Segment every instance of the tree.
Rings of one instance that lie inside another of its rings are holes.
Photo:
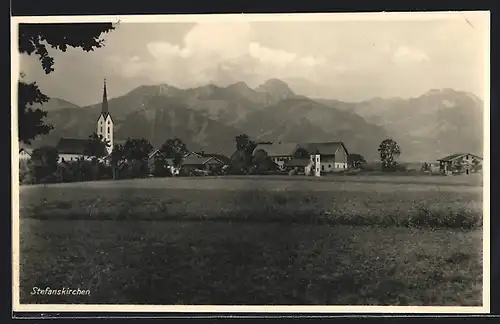
[[[123,161],[124,157],[124,148],[121,144],[116,144],[113,149],[110,156],[110,162],[112,169],[113,176],[113,180],[117,180],[117,171],[119,164]]]
[[[18,84],[18,126],[19,140],[27,144],[31,144],[31,140],[35,138],[38,135],[44,135],[49,133],[53,128],[53,126],[44,124],[43,119],[47,116],[47,112],[37,108],[33,109],[33,104],[40,104],[40,105],[49,100],[49,98],[40,91],[36,83],[27,83],[20,81]],[[25,76],[21,75],[21,79]]]
[[[266,151],[262,149],[258,149],[255,153],[253,157],[253,168],[258,172],[268,171],[276,169],[276,165],[274,163],[268,155]]]
[[[293,157],[296,158],[302,159],[307,158],[307,159],[311,157],[310,156],[309,152],[305,149],[301,147],[294,152]]]
[[[59,156],[57,150],[53,147],[45,146],[40,148],[33,150],[30,162],[30,169],[34,178],[35,183],[46,182],[57,170],[58,166],[58,162]]]
[[[251,142],[248,135],[244,134],[243,134],[236,136],[236,150],[240,151],[241,150],[245,150],[247,147]]]
[[[347,158],[348,165],[352,167],[357,169],[362,168],[365,163],[366,165],[366,161],[365,159],[362,155],[353,153],[354,154],[349,154]]]
[[[155,176],[159,177],[163,177],[171,175],[170,169],[168,168],[168,164],[163,154],[158,154],[154,157],[152,174]]]
[[[132,164],[140,163],[140,170],[141,176],[147,176],[147,167],[148,165],[147,160],[151,151],[152,151],[153,147],[148,140],[144,139],[127,139],[123,147],[123,155],[125,159]]]
[[[386,170],[394,170],[396,167],[396,159],[401,155],[401,150],[398,144],[392,139],[388,138],[381,142],[378,149],[382,163],[382,168]]]
[[[244,173],[248,172],[252,165],[252,156],[253,152],[257,145],[256,143],[250,140],[249,136],[245,134],[240,135],[236,136],[236,146],[238,154],[235,155],[236,165],[234,166]]]
[[[103,157],[107,155],[107,151],[106,149],[111,145],[109,141],[102,136],[94,132],[89,136],[86,147],[85,151],[85,155],[90,156],[88,157],[98,158]]]
[[[188,151],[186,144],[182,142],[179,138],[172,138],[174,139],[169,139],[161,146],[160,150],[165,158],[173,159],[173,163],[175,167],[178,167],[182,162],[184,156]]]
[[[103,33],[107,33],[115,28],[111,23],[68,23],[38,24],[19,24],[19,50],[20,54],[37,55],[46,75],[54,71],[54,58],[48,54],[47,46],[65,53],[68,47],[79,48],[88,52],[104,46],[104,40],[100,38]],[[18,119],[19,139],[28,144],[38,135],[43,135],[49,133],[53,128],[53,126],[44,124],[43,119],[46,117],[47,113],[40,109],[32,109],[32,105],[36,103],[41,105],[50,99],[41,92],[35,82],[31,83],[27,83],[23,81],[24,74],[22,74],[18,85]]]
[[[92,162],[94,171],[94,180],[96,180],[98,176],[99,170],[99,163],[98,158],[101,158],[107,155],[107,151],[106,148],[110,146],[110,142],[101,135],[96,134],[98,133],[93,133],[88,137],[87,143],[84,154],[92,158]]]

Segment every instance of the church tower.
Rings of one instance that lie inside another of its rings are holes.
[[[104,79],[104,83],[102,105],[102,110],[97,122],[97,134],[102,136],[110,145],[107,149],[108,155],[112,152],[114,144],[113,142],[114,124],[108,109],[107,91],[106,86],[106,79]]]

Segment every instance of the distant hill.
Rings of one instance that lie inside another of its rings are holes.
[[[280,140],[293,142],[310,141],[343,141],[350,152],[363,154],[370,161],[378,158],[377,145],[384,139],[390,136],[400,143],[403,153],[401,159],[409,161],[435,160],[441,156],[458,151],[469,151],[477,153],[478,141],[481,137],[482,123],[474,123],[482,116],[481,101],[473,95],[450,90],[431,91],[421,97],[408,99],[375,99],[358,103],[350,103],[334,100],[313,99],[296,95],[284,81],[272,79],[253,89],[242,81],[222,88],[211,84],[191,89],[180,89],[167,85],[141,86],[122,96],[108,100],[109,108],[116,125],[116,140],[130,137],[145,137],[158,147],[168,138],[178,136],[192,149],[231,154],[235,147],[235,136],[244,133],[255,139],[270,141]],[[65,107],[61,110],[50,107],[47,122],[56,126],[53,132],[34,141],[34,145],[51,144],[57,141],[60,136],[74,136],[85,137],[94,131],[101,103],[85,107]]]
[[[37,103],[36,103],[30,107],[35,108],[39,108],[47,112],[52,111],[63,109],[70,109],[81,108],[80,106],[59,98],[50,98],[49,100],[41,105]]]

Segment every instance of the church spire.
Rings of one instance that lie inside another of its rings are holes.
[[[108,108],[107,94],[106,83],[106,79],[104,79],[103,97],[102,104],[102,113],[106,115],[109,113]]]

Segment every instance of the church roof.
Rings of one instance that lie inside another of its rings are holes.
[[[66,154],[85,155],[87,149],[88,143],[88,139],[76,138],[61,138],[56,147],[59,154]],[[106,156],[107,154],[105,147],[102,152],[100,152],[99,156]]]

